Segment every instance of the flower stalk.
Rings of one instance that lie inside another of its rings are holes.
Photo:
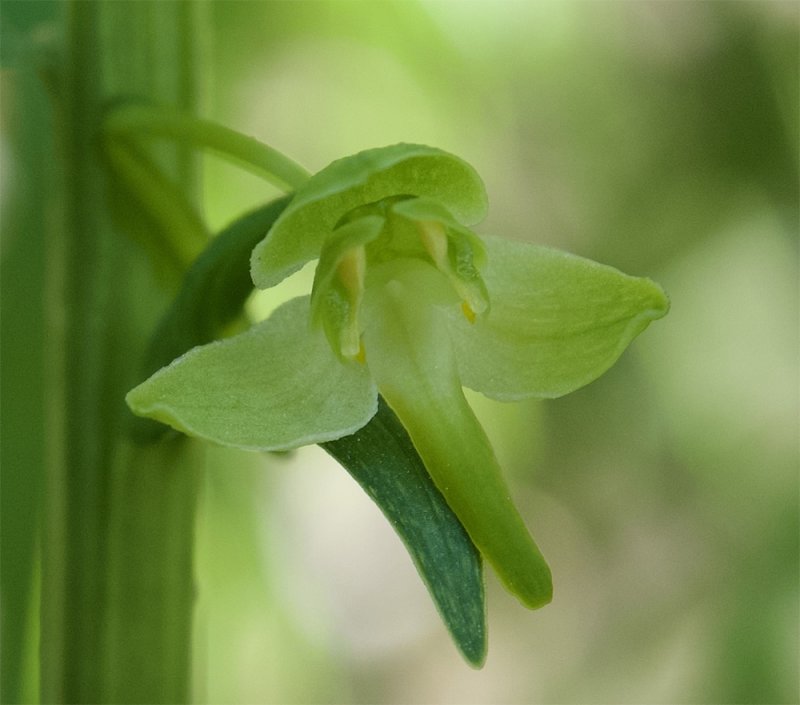
[[[133,138],[138,141],[160,138],[187,145],[209,149],[230,160],[256,173],[280,188],[291,190],[298,188],[306,182],[310,175],[304,168],[277,150],[259,141],[212,121],[200,119],[182,111],[160,105],[132,103],[117,106],[109,112],[104,121],[104,132],[107,138]]]

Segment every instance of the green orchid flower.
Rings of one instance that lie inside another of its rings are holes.
[[[185,433],[229,446],[263,450],[284,450],[345,437],[366,425],[376,412],[378,395],[382,395],[406,428],[426,468],[473,541],[505,585],[527,608],[541,607],[552,599],[551,572],[513,503],[492,447],[463,394],[464,386],[501,401],[558,397],[589,383],[611,366],[635,336],[668,311],[668,299],[657,284],[566,253],[530,244],[477,235],[468,228],[486,216],[487,200],[483,183],[472,167],[451,154],[426,146],[401,144],[367,151],[332,163],[307,181],[252,253],[251,274],[256,287],[272,287],[313,259],[318,261],[312,292],[281,305],[267,320],[236,336],[192,349],[129,393],[127,400],[134,413],[160,420]]]

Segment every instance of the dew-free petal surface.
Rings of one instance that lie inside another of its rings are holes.
[[[366,424],[377,410],[377,392],[365,368],[355,363],[343,364],[336,358],[322,332],[311,328],[308,321],[309,301],[307,296],[290,300],[274,312],[270,318],[242,334],[193,349],[131,391],[125,399],[134,412],[166,423],[187,434],[229,446],[257,450],[286,450],[313,443],[332,440],[354,432]]]
[[[425,196],[442,203],[460,222],[471,224],[483,219],[487,209],[487,198],[482,180],[471,166],[459,158],[436,148],[411,144],[398,144],[372,149],[335,161],[315,175],[298,190],[293,200],[267,236],[254,250],[251,261],[251,275],[258,288],[271,287],[318,256],[324,240],[345,214],[359,206],[397,195]]]
[[[551,398],[566,394],[595,380],[616,361],[631,341],[653,321],[665,315],[670,305],[662,289],[649,279],[628,276],[615,269],[565,252],[525,243],[486,237],[487,264],[482,273],[490,296],[490,310],[471,324],[455,311],[450,317],[451,331],[457,352],[460,378],[465,386],[499,400],[516,400],[534,397]]]

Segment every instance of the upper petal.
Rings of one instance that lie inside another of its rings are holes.
[[[614,363],[634,337],[644,330],[650,322],[665,315],[670,305],[662,289],[649,279],[628,276],[613,268],[560,251],[525,243],[486,237],[487,264],[482,273],[488,289],[491,305],[489,312],[471,324],[456,312],[449,318],[456,347],[461,381],[466,386],[498,400],[515,400],[533,397],[551,398],[561,396],[593,381]]]
[[[462,223],[469,224],[482,220],[487,210],[487,199],[483,182],[471,166],[456,156],[435,148],[410,144],[398,144],[372,149],[335,161],[315,175],[302,187],[264,240],[254,249],[251,261],[251,275],[256,286],[267,289],[318,256],[324,239],[346,213],[359,206],[395,195],[427,196],[440,202]]]
[[[161,421],[187,434],[225,445],[254,450],[286,450],[309,444],[336,439],[354,432],[366,424],[377,410],[377,391],[367,371],[357,363],[343,364],[335,357],[322,332],[310,328],[308,296],[290,300],[274,312],[270,318],[240,335],[195,348],[155,374],[128,394],[126,400],[134,413]]]

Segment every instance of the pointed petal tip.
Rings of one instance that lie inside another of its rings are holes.
[[[141,385],[140,385],[130,390],[125,396],[124,400],[130,411],[138,416],[141,415],[139,401],[139,390]]]
[[[550,603],[553,597],[553,589],[552,574],[548,564],[537,549],[535,553],[529,555],[529,561],[525,569],[521,570],[521,566],[517,566],[513,573],[503,572],[498,574],[508,591],[516,597],[525,608],[532,610],[540,609]]]
[[[149,392],[149,378],[129,391],[125,396],[125,403],[134,415],[141,417],[151,417],[154,410],[154,405]]]
[[[643,312],[650,320],[657,320],[667,315],[671,307],[671,301],[669,296],[663,288],[655,281],[647,277],[642,277],[641,281],[649,287],[650,308]]]

